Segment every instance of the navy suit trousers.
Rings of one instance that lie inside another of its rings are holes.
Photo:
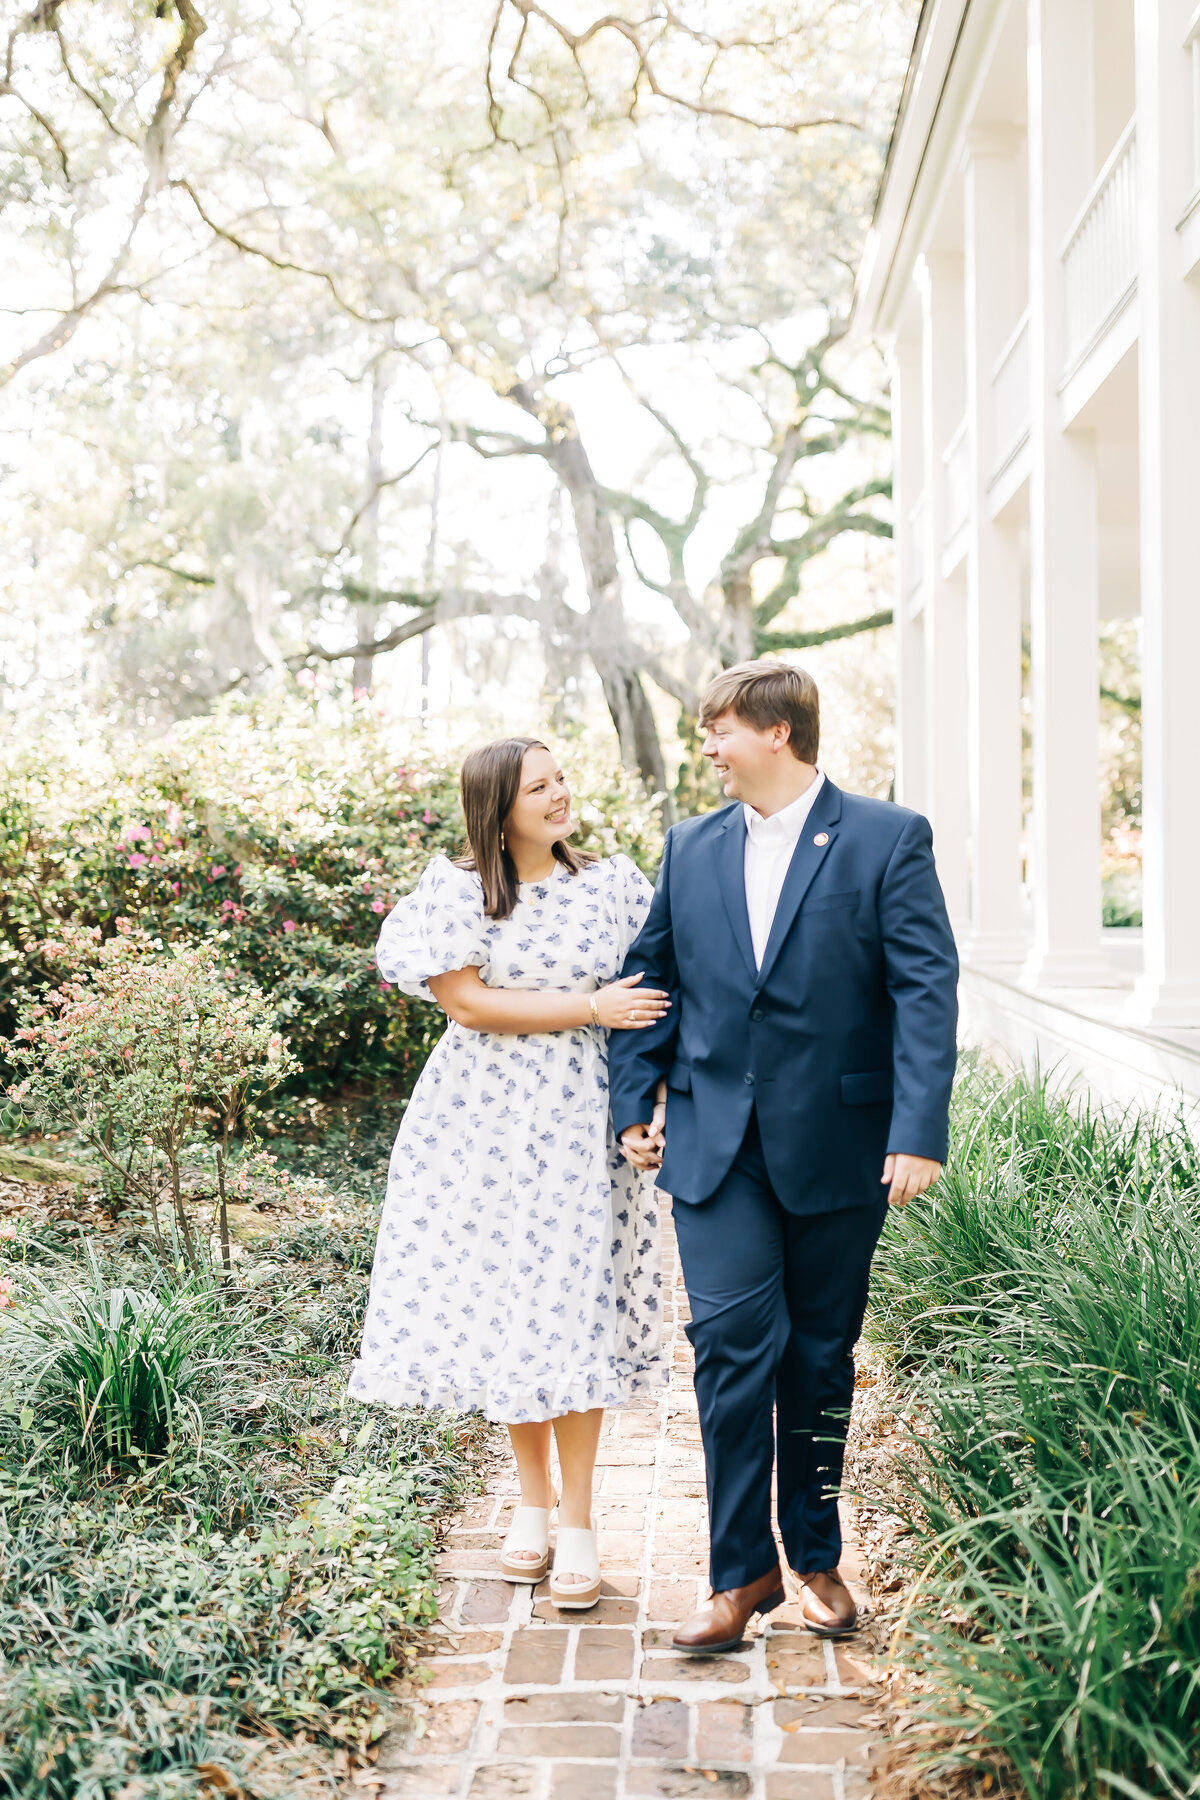
[[[870,1263],[888,1212],[887,1202],[815,1214],[797,1214],[783,1208],[769,1180],[754,1113],[731,1169],[712,1196],[697,1204],[675,1204],[673,1215],[692,1316],[687,1332],[695,1352],[695,1382],[706,1461],[711,1541],[710,1581],[716,1591],[744,1586],[766,1575],[778,1560],[771,1522],[771,1477],[778,1432],[777,1505],[780,1532],[790,1567],[800,1575],[837,1566],[841,1552],[837,1499],[855,1378],[853,1348],[860,1334],[867,1300]]]

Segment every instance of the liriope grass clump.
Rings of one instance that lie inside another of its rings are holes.
[[[1036,1076],[1005,1077],[968,1069],[958,1092],[951,1169],[934,1196],[891,1222],[879,1262],[873,1333],[893,1362],[919,1423],[898,1470],[916,1578],[900,1647],[927,1675],[935,1713],[959,1729],[962,1758],[1013,1771],[1033,1800],[1104,1800],[1200,1794],[1200,1190],[1195,1149],[1183,1124],[1130,1114],[1116,1119],[1054,1092]]]
[[[117,1467],[164,1454],[178,1438],[199,1439],[217,1393],[233,1372],[233,1360],[252,1327],[252,1314],[209,1277],[176,1277],[147,1259],[140,1280],[112,1280],[90,1245],[81,1264],[61,1264],[49,1274],[27,1266],[21,1273],[20,1304],[8,1308],[0,1324],[0,1391],[7,1403],[7,1417],[44,1455]]]

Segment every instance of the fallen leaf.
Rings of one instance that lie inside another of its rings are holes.
[[[195,1766],[195,1774],[206,1788],[219,1794],[231,1796],[236,1800],[244,1800],[245,1791],[240,1784],[225,1768],[213,1763],[205,1762]]]

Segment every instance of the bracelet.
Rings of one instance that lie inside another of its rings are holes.
[[[589,998],[591,1018],[593,1025],[599,1027],[601,1022],[599,1017],[596,994],[594,991]]]

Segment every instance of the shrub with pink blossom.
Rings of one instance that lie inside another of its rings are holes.
[[[11,1036],[22,1001],[55,983],[56,973],[40,947],[69,923],[95,928],[107,939],[121,916],[170,946],[204,946],[269,997],[277,1029],[285,1031],[303,1072],[292,1080],[315,1092],[355,1078],[410,1083],[443,1023],[437,1010],[390,991],[379,981],[373,952],[382,917],[439,851],[458,855],[463,841],[457,794],[458,755],[432,751],[418,735],[392,732],[367,708],[317,718],[311,706],[259,700],[231,702],[212,716],[186,722],[156,744],[100,735],[82,744],[41,731],[35,740],[0,742],[0,1040]],[[607,752],[578,739],[562,749],[581,808],[580,844],[607,854],[619,848],[652,871],[662,842],[656,808]]]
[[[41,953],[61,979],[25,1010],[10,1053],[21,1077],[8,1092],[34,1125],[46,1129],[72,1124],[107,1173],[106,1186],[114,1208],[131,1192],[144,1200],[162,1250],[159,1201],[169,1200],[179,1247],[192,1268],[203,1266],[206,1236],[189,1217],[182,1175],[198,1141],[211,1143],[223,1248],[229,1261],[223,1160],[252,1093],[270,1090],[298,1067],[275,1023],[274,1010],[261,991],[237,979],[214,945],[166,948],[121,918],[115,936],[104,940],[97,928],[70,928],[41,946]]]

